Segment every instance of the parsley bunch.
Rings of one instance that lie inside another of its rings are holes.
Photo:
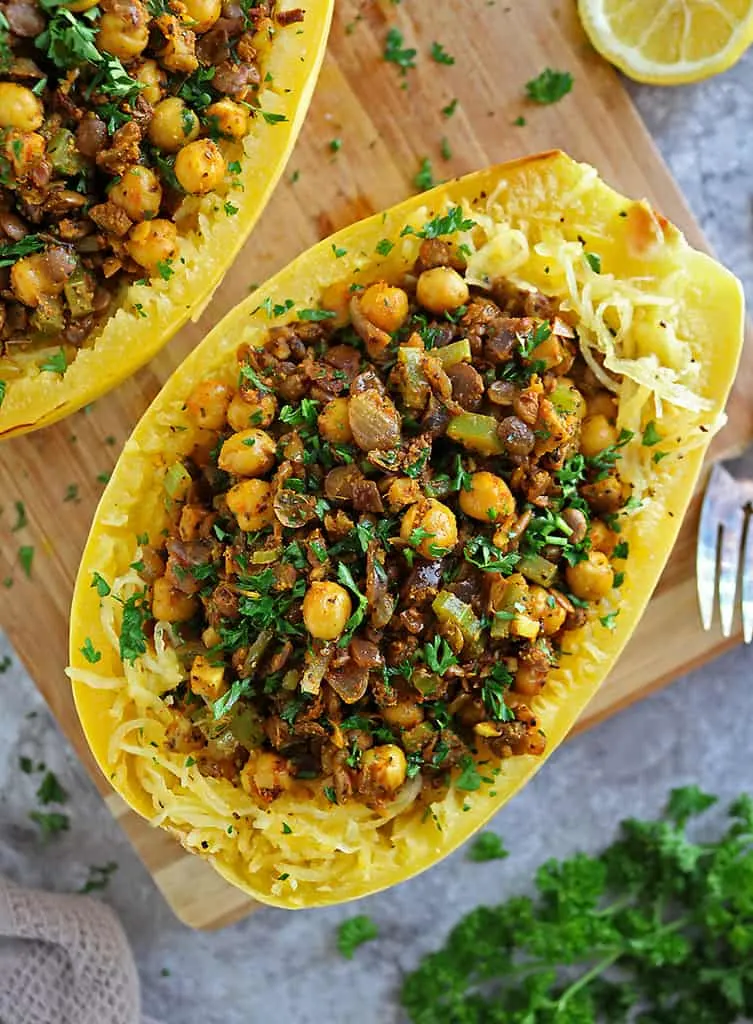
[[[695,842],[688,834],[687,823],[717,801],[694,786],[672,791],[664,817],[657,821],[624,820],[618,839],[598,857],[580,853],[562,862],[550,860],[537,871],[535,897],[514,897],[496,907],[479,907],[458,923],[440,951],[429,955],[404,981],[401,1000],[413,1024],[590,1024],[635,1021],[647,1024],[728,1024],[753,1014],[753,799],[744,794],[730,806],[728,827],[716,841]]]

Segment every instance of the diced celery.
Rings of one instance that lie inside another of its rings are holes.
[[[440,622],[454,624],[459,628],[466,642],[475,642],[480,636],[482,629],[482,623],[476,616],[471,606],[461,600],[451,592],[442,589],[433,601],[432,608]]]
[[[431,350],[430,355],[434,356],[441,361],[444,369],[454,366],[462,362],[471,360],[471,352],[470,341],[467,339],[463,339],[443,347]]]
[[[463,413],[452,418],[447,429],[448,436],[470,450],[486,456],[503,453],[504,446],[498,434],[498,422],[494,417],[473,413]]]

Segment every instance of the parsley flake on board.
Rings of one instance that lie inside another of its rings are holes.
[[[68,815],[58,812],[50,812],[32,811],[29,815],[30,819],[37,824],[40,828],[43,838],[52,838],[62,832],[69,830],[70,824]]]
[[[47,771],[40,784],[36,794],[38,801],[43,805],[54,803],[62,804],[67,801],[68,795],[53,772]]]
[[[427,157],[423,157],[420,167],[414,178],[414,186],[421,191],[426,191],[434,187],[436,183],[434,178],[431,160]]]
[[[528,98],[539,104],[546,105],[557,102],[570,92],[573,86],[573,76],[568,72],[557,71],[547,67],[535,78],[527,82],[525,87]]]
[[[358,915],[342,922],[338,928],[337,945],[340,952],[346,959],[352,959],[357,947],[368,941],[378,938],[378,928],[368,915]]]
[[[432,59],[437,63],[450,66],[455,64],[455,59],[447,52],[442,44],[438,42],[433,42],[431,48],[430,54]]]
[[[383,55],[385,61],[396,64],[400,69],[401,74],[405,76],[408,70],[416,67],[415,60],[417,53],[416,48],[408,48],[404,46],[404,38],[399,29],[393,26],[387,33]]]
[[[688,836],[687,823],[716,803],[716,798],[692,786],[672,791],[661,820],[623,820],[617,840],[597,856],[578,853],[564,861],[549,860],[536,872],[534,896],[515,896],[498,905],[475,908],[452,929],[443,948],[428,955],[404,980],[400,999],[412,1024],[486,1024],[525,1021],[535,1024],[588,1024],[639,1021],[654,1024],[732,1024],[753,1014],[753,801],[746,793],[730,804],[727,828],[717,827],[714,840],[705,829],[701,843]]]

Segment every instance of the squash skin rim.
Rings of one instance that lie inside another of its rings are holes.
[[[307,0],[304,23],[285,27],[292,34],[279,40],[285,44],[283,75],[290,91],[281,95],[279,105],[286,121],[271,125],[258,116],[247,138],[253,140],[253,154],[241,157],[244,190],[242,208],[232,220],[230,239],[221,239],[222,244],[208,250],[206,241],[196,247],[199,266],[171,289],[189,292],[186,302],[171,301],[168,317],[161,307],[159,318],[146,326],[133,315],[114,324],[115,315],[109,319],[92,347],[81,349],[62,377],[47,372],[11,381],[0,409],[0,442],[51,425],[96,400],[146,365],[189,321],[199,319],[267,205],[285,169],[307,114],[325,54],[334,8],[334,0]],[[292,0],[283,0],[281,10],[299,6]],[[118,311],[128,306],[128,289]],[[169,294],[171,281],[161,294]]]
[[[454,180],[346,228],[306,251],[240,304],[218,324],[171,377],[135,429],[101,499],[76,582],[71,620],[70,663],[74,668],[91,670],[78,651],[98,617],[98,597],[88,584],[94,568],[110,578],[116,574],[96,560],[105,518],[113,511],[126,474],[121,464],[139,463],[139,441],[153,435],[155,417],[186,397],[192,384],[208,373],[209,356],[225,337],[237,339],[225,345],[223,360],[236,348],[241,325],[247,325],[253,310],[261,330],[271,324],[258,309],[266,298],[279,302],[293,295],[297,305],[313,305],[322,284],[320,269],[332,258],[332,246],[371,253],[381,237],[395,237],[395,229],[415,210],[485,193],[500,179],[561,168],[573,173],[582,166],[556,150],[503,164]],[[335,904],[378,892],[422,872],[454,850],[480,828],[540,769],[569,731],[606,676],[635,629],[670,554],[701,469],[706,445],[691,450],[675,469],[661,508],[663,515],[652,528],[650,551],[630,577],[639,577],[637,591],[622,596],[616,630],[599,638],[604,659],[563,701],[558,699],[555,725],[547,730],[548,746],[543,758],[514,758],[504,763],[506,774],[495,781],[496,796],[464,816],[462,828],[456,829],[449,843],[438,837],[435,848],[376,884],[370,882],[346,897],[321,893],[301,905],[308,907]],[[715,374],[713,399],[716,412],[722,409],[732,385],[742,345],[744,319],[742,289],[738,279],[710,258],[688,247],[682,251],[695,280],[711,278],[729,306],[729,327],[722,346],[709,359]],[[74,699],[84,732],[101,770],[107,776],[106,754],[107,734],[90,687],[74,682]],[[210,860],[214,868],[229,882],[259,902],[287,909],[299,904],[255,887],[250,879],[220,861]],[[149,819],[154,813],[151,797],[144,791],[118,791],[134,811]],[[682,240],[679,231],[660,218],[668,236]],[[597,178],[598,186],[621,202],[625,200]],[[343,278],[348,275],[349,256],[339,262]],[[633,543],[629,526],[624,534]],[[643,516],[636,516],[634,522],[640,525]]]

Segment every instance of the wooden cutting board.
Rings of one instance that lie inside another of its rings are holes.
[[[65,675],[68,614],[75,571],[103,482],[130,430],[173,368],[219,318],[247,292],[319,238],[414,192],[413,178],[427,157],[438,180],[533,151],[559,147],[598,166],[606,179],[632,196],[647,196],[700,247],[704,241],[615,73],[593,53],[579,27],[571,0],[509,1],[414,0],[397,7],[393,0],[360,3],[338,0],[329,52],[311,112],[285,178],[261,222],[198,324],[189,325],[150,366],[91,408],[54,427],[0,446],[0,582],[0,621],[59,722],[176,914],[189,925],[208,928],[225,925],[248,913],[253,905],[197,858],[187,855],[167,834],[153,829],[126,808],[94,765],[78,725]],[[694,507],[652,603],[625,655],[580,722],[584,729],[735,643],[701,631],[694,597]],[[715,443],[716,453],[739,448],[753,436],[753,354],[749,346],[729,408],[729,425]],[[555,106],[539,107],[524,100],[524,83],[548,66],[573,72],[574,91]],[[382,58],[386,34],[394,24],[417,51],[416,68],[405,73]],[[440,42],[456,61],[451,66],[430,59],[431,43]],[[19,556],[20,547],[34,547],[30,578],[26,577]],[[445,161],[440,152],[444,136],[453,156]],[[459,101],[451,118],[441,113],[455,98]]]

